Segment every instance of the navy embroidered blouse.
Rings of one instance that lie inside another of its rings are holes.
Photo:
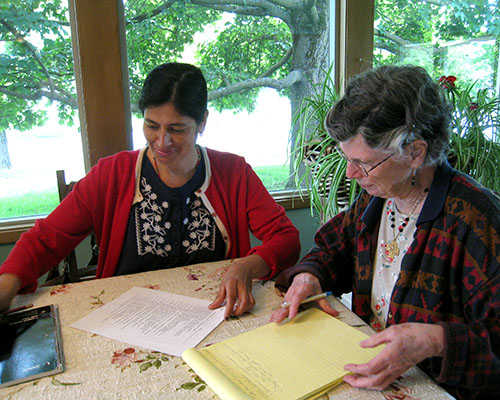
[[[195,196],[195,191],[202,186],[205,178],[205,164],[202,156],[193,177],[184,186],[177,188],[171,188],[165,185],[155,171],[148,157],[144,157],[141,172],[140,189],[144,199],[140,202],[133,205],[130,215],[124,245],[115,275],[121,275],[175,267],[197,263],[215,261],[223,259],[225,255],[225,246],[222,235],[209,211],[199,197]]]

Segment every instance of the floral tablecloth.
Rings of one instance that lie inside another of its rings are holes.
[[[32,303],[37,307],[49,304],[58,304],[66,367],[65,373],[6,388],[0,389],[0,399],[74,399],[217,399],[216,395],[189,368],[181,358],[148,350],[72,328],[71,324],[135,286],[144,287],[210,300],[215,298],[221,277],[232,261],[223,261],[214,263],[200,264],[172,269],[89,281],[73,284],[40,288],[34,294],[17,296],[11,307]],[[321,398],[323,399],[420,399],[450,399],[445,392],[418,369],[414,368],[384,392],[357,390],[344,383]],[[272,282],[255,281],[253,291],[257,304],[250,312],[241,317],[225,321],[200,343],[200,347],[223,340],[267,323],[271,310],[278,306],[282,300],[278,295]],[[372,331],[354,314],[336,299],[330,299],[332,305],[341,312],[340,319],[370,335]]]

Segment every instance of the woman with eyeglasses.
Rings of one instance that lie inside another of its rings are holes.
[[[384,389],[413,365],[417,365],[459,399],[498,399],[500,395],[500,207],[499,198],[466,175],[450,167],[447,158],[452,107],[445,99],[442,90],[421,67],[409,66],[387,66],[365,72],[350,82],[343,97],[337,102],[326,117],[325,128],[338,143],[337,149],[347,162],[347,178],[356,179],[363,190],[350,208],[337,215],[320,228],[315,237],[316,246],[296,265],[277,276],[277,287],[287,290],[284,300],[290,305],[274,312],[270,319],[276,322],[295,317],[302,299],[330,290],[337,296],[352,292],[352,310],[378,332],[362,343],[361,347],[374,347],[385,342],[385,347],[377,357],[362,365],[348,364],[344,368],[351,373],[343,379],[357,388]],[[334,316],[339,315],[324,298],[317,303],[326,312]]]

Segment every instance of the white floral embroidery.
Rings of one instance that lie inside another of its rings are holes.
[[[190,241],[186,240],[182,244],[186,248],[186,252],[189,254],[200,249],[207,249],[211,251],[215,250],[215,245],[216,227],[212,220],[209,217],[210,215],[208,210],[201,207],[201,201],[197,199],[190,204],[191,215],[192,219],[188,226],[189,236]]]
[[[161,206],[156,203],[157,194],[152,192],[152,188],[143,176],[141,180],[142,191],[144,199],[136,210],[136,221],[138,254],[143,255],[149,253],[164,256],[171,250],[171,246],[165,243],[166,232],[170,229],[171,225],[168,221],[161,225],[163,210],[169,207],[168,201],[162,202]]]
[[[172,222],[165,219],[164,213],[170,206],[168,202],[164,201],[159,204],[157,203],[158,197],[157,193],[152,192],[152,188],[143,176],[141,179],[141,189],[144,199],[136,210],[136,221],[138,254],[143,255],[148,253],[166,257],[172,249],[171,245],[166,242],[167,232],[172,226]],[[204,208],[200,199],[196,199],[191,202],[188,196],[186,203],[189,207],[189,217],[183,220],[183,224],[187,226],[187,237],[182,241],[182,245],[186,253],[190,254],[198,250],[203,249],[211,251],[215,251],[216,226],[208,210]]]

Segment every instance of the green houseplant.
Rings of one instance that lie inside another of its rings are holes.
[[[344,207],[351,204],[359,190],[355,180],[351,181],[345,177],[347,163],[334,148],[336,143],[328,134],[324,127],[324,121],[328,112],[338,98],[331,75],[332,68],[325,72],[325,78],[322,84],[314,85],[313,95],[303,99],[301,106],[293,119],[293,125],[296,132],[292,155],[295,182],[297,187],[306,187],[309,193],[312,213],[317,215],[321,224],[337,213]]]
[[[462,88],[456,84],[457,78],[453,76],[444,76],[439,79],[439,83],[444,89],[446,95],[454,106],[451,127],[450,153],[448,158],[451,164],[457,169],[468,174],[483,185],[495,191],[500,193],[500,138],[499,134],[500,122],[500,101],[498,95],[494,94],[491,89],[475,89],[476,82],[466,85]]]
[[[345,177],[346,169],[346,161],[334,150],[335,142],[327,133],[324,127],[324,120],[328,112],[338,98],[331,77],[331,70],[328,70],[324,83],[316,85],[312,96],[305,98],[293,121],[296,132],[292,155],[296,187],[306,186],[310,197],[311,211],[319,217],[320,222],[324,222],[344,208],[352,203],[359,191],[359,187],[354,180],[350,180]],[[451,124],[450,150],[448,159],[455,168],[468,174],[485,186],[499,193],[500,189],[500,99],[489,89],[475,89],[475,83],[467,85],[462,88],[454,83],[458,80],[452,76],[443,76],[438,81],[454,107]]]

